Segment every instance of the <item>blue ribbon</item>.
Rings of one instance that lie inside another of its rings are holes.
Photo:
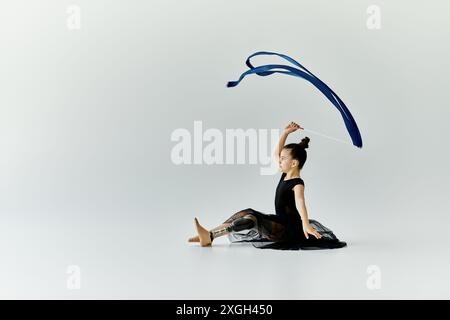
[[[342,100],[338,97],[336,93],[323,82],[298,62],[288,56],[282,54],[271,52],[257,52],[248,57],[245,64],[251,69],[242,74],[237,81],[231,81],[227,83],[227,87],[236,87],[247,75],[254,74],[261,76],[267,76],[276,73],[280,73],[302,78],[310,82],[325,95],[328,99],[338,110],[340,112],[353,143],[357,147],[362,148],[362,139],[357,125],[352,115]],[[280,57],[299,67],[300,69],[285,65],[272,64],[255,67],[251,64],[250,59],[258,55],[275,55]],[[276,70],[272,69],[283,69],[286,71]]]

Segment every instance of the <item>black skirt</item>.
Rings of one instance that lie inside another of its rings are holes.
[[[289,221],[279,215],[267,214],[257,211],[251,208],[247,208],[236,213],[223,222],[229,223],[246,215],[252,215],[255,219],[256,223],[253,228],[237,232],[233,231],[228,234],[229,241],[233,243],[246,242],[250,242],[255,248],[262,249],[295,250],[313,250],[341,248],[347,246],[346,242],[340,241],[332,231],[316,220],[310,219],[310,223],[323,238],[319,239],[310,234],[308,240],[304,235],[300,220]]]

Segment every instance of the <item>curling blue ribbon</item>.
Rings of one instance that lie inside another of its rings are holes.
[[[323,82],[298,62],[288,56],[272,52],[257,52],[248,57],[245,64],[251,69],[242,74],[237,81],[231,81],[227,83],[227,87],[236,87],[247,75],[256,74],[260,76],[267,76],[276,73],[280,73],[302,78],[310,82],[325,95],[328,99],[338,110],[340,112],[353,143],[357,147],[362,148],[362,139],[357,125],[352,115],[342,100],[338,97],[336,93]],[[280,57],[299,67],[300,69],[285,65],[272,64],[255,67],[251,64],[250,59],[258,55],[275,55]],[[283,69],[286,71],[274,70],[274,69]]]

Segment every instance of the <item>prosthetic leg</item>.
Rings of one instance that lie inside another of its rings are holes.
[[[236,232],[253,228],[256,224],[256,219],[254,216],[250,215],[246,215],[233,221],[229,226],[217,230],[211,231],[209,232],[210,236],[211,242],[216,238],[227,234],[231,232]]]

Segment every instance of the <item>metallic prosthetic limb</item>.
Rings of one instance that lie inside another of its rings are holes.
[[[238,212],[237,212],[223,222],[225,224],[231,223],[235,220],[239,218],[241,218],[248,215],[252,212],[252,210],[251,208],[247,208],[249,209],[242,210]]]
[[[234,231],[236,232],[244,230],[253,228],[256,224],[255,218],[254,217],[250,215],[246,215],[245,217],[239,218],[235,220],[228,226],[217,230],[211,231],[210,232],[210,237],[211,241],[216,238]]]

